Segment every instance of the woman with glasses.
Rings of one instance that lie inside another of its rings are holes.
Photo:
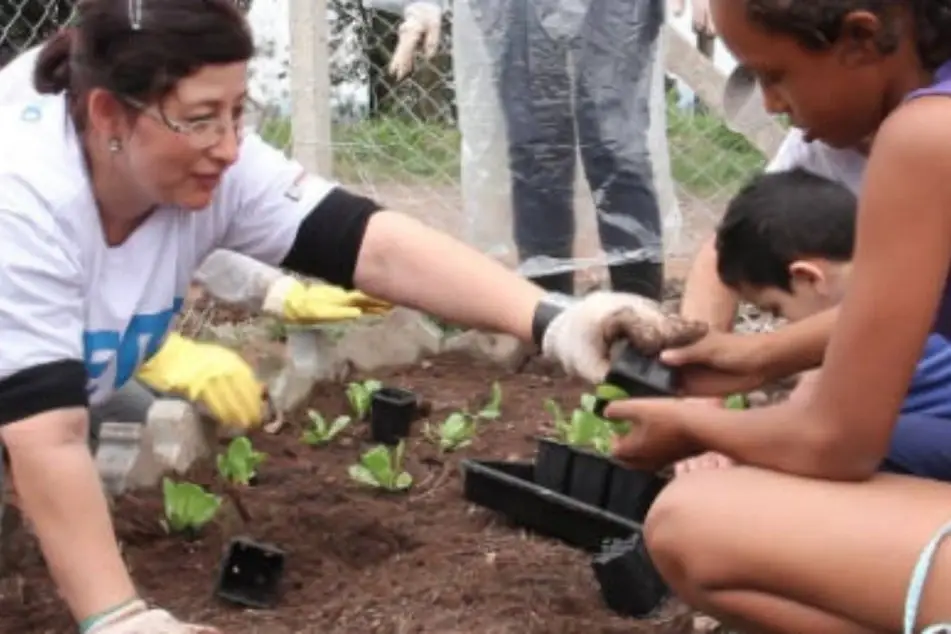
[[[506,332],[534,343],[571,373],[598,382],[607,370],[609,345],[624,336],[646,351],[694,337],[701,328],[661,314],[653,302],[629,294],[597,293],[572,301],[552,296],[487,257],[405,215],[384,209],[376,202],[308,173],[253,133],[241,134],[253,39],[241,11],[227,0],[82,0],[75,24],[54,36],[40,51],[32,80],[37,94],[0,107],[0,222],[0,439],[6,448],[21,509],[31,521],[51,573],[81,632],[101,634],[180,634],[215,631],[208,627],[186,624],[141,600],[120,556],[103,493],[86,442],[89,409],[123,386],[161,345],[197,266],[215,249],[229,249],[265,262],[476,328]]]

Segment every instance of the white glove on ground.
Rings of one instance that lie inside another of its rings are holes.
[[[567,307],[550,322],[542,339],[542,351],[545,357],[558,361],[567,373],[578,376],[593,384],[603,380],[610,368],[611,360],[610,355],[612,344],[625,338],[640,352],[647,356],[655,355],[665,348],[687,345],[701,338],[707,331],[707,325],[702,322],[687,321],[676,315],[665,315],[657,302],[635,294],[599,291],[587,295]]]
[[[716,36],[716,31],[709,7],[709,0],[691,0],[691,15],[692,27],[695,33],[711,36]],[[675,16],[679,16],[683,14],[685,8],[686,0],[670,0],[670,6],[672,11]]]
[[[106,616],[86,632],[86,634],[222,634],[218,629],[212,627],[185,623],[178,620],[165,610],[157,609],[148,609],[144,601],[133,601],[128,605]]]
[[[404,11],[404,18],[399,27],[399,37],[397,46],[393,54],[388,70],[398,81],[408,76],[413,69],[416,50],[422,40],[421,50],[425,59],[430,59],[435,55],[440,41],[442,12],[440,7],[435,4],[424,1],[419,1],[408,4]]]

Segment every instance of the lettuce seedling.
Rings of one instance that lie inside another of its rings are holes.
[[[328,425],[324,417],[319,413],[313,410],[308,410],[308,415],[311,421],[311,426],[302,433],[302,441],[309,445],[320,445],[327,444],[350,424],[351,418],[345,415],[338,416],[332,423]]]
[[[346,391],[346,395],[352,410],[358,420],[365,420],[370,411],[373,394],[382,387],[382,382],[373,379],[360,382],[352,382],[348,384]]]
[[[219,475],[230,482],[241,485],[248,485],[255,476],[258,468],[268,457],[265,453],[254,450],[250,439],[245,436],[239,436],[232,440],[225,453],[217,455],[217,467]]]
[[[427,422],[423,429],[423,434],[429,441],[438,446],[441,451],[447,452],[462,448],[470,444],[476,432],[478,422],[475,418],[461,411],[450,414],[442,424],[437,427],[433,427]]]
[[[161,522],[167,532],[197,532],[206,524],[214,518],[222,503],[222,498],[207,491],[197,484],[189,482],[175,483],[166,476],[163,480],[163,491],[165,519]]]
[[[498,418],[501,414],[502,390],[499,382],[495,381],[492,386],[489,400],[486,404],[474,417],[485,420],[493,420]]]
[[[728,409],[736,409],[740,410],[748,408],[748,401],[745,395],[741,393],[737,393],[726,397],[724,400],[724,406]]]
[[[363,453],[358,464],[351,465],[348,470],[350,478],[363,485],[375,488],[381,488],[388,491],[401,491],[409,488],[412,484],[413,480],[410,474],[402,470],[402,465],[405,447],[401,440],[396,447],[391,449],[385,445],[380,445]]]
[[[547,399],[544,403],[545,408],[553,416],[555,427],[555,438],[564,443],[579,447],[591,448],[600,453],[609,453],[611,437],[617,433],[610,422],[599,417],[591,411],[593,397],[589,395],[584,395],[581,400],[581,406],[572,411],[571,419],[567,419],[558,403],[552,399]],[[588,396],[592,399],[583,398]]]

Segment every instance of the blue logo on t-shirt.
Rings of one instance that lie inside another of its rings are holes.
[[[112,388],[119,389],[134,376],[140,365],[156,353],[164,339],[172,320],[184,303],[184,298],[175,298],[173,307],[159,312],[138,314],[133,316],[124,332],[106,330],[88,331],[84,332],[84,346],[85,364],[90,381],[94,382],[106,372],[111,361],[115,359],[115,375]]]

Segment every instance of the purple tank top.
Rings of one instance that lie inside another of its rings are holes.
[[[928,95],[940,95],[951,96],[951,60],[942,65],[935,73],[934,83],[930,86],[913,91],[906,96],[905,101],[918,97]],[[931,330],[951,340],[951,274],[946,280],[943,295]]]

